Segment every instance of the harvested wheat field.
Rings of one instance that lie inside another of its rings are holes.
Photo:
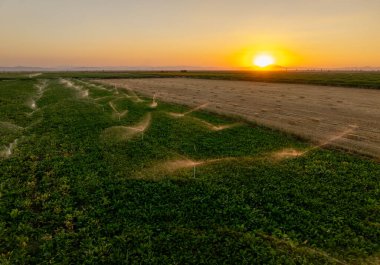
[[[308,85],[264,83],[241,81],[200,80],[196,79],[174,78],[158,79],[132,79],[98,80],[96,81],[105,84],[114,85],[132,90],[144,95],[155,96],[159,100],[188,105],[194,107],[202,105],[203,109],[223,114],[239,116],[266,126],[282,130],[308,139],[319,145],[330,145],[377,158],[380,158],[380,90]]]

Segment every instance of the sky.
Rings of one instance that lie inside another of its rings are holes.
[[[81,66],[145,66],[149,67],[172,66],[192,66],[230,68],[251,67],[254,57],[261,54],[268,54],[274,57],[276,64],[286,67],[380,67],[380,0],[268,0],[264,1],[246,0],[57,0],[0,0],[0,66],[38,66],[42,67]]]

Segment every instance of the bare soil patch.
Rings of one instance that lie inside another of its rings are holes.
[[[367,155],[380,159],[380,90],[335,87],[308,85],[265,83],[242,81],[205,80],[176,78],[158,79],[131,79],[97,80],[97,82],[105,84],[113,84],[149,96],[157,95],[157,99],[164,101],[188,105],[194,107],[202,105],[204,109],[218,113],[239,116],[266,126],[282,130],[311,140],[321,146],[330,145]]]

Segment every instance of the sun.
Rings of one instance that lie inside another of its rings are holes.
[[[272,55],[259,55],[255,57],[254,56],[253,63],[254,65],[261,68],[265,68],[266,67],[274,64],[275,60]]]

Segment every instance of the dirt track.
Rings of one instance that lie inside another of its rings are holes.
[[[303,85],[264,83],[241,81],[200,80],[196,79],[169,78],[167,79],[134,79],[100,80],[96,81],[106,84],[115,84],[121,87],[127,87],[139,93],[151,96],[156,94],[159,100],[189,105],[194,107],[205,103],[209,103],[205,109],[219,113],[239,116],[266,126],[279,129],[304,137],[322,145],[329,144],[349,150],[372,156],[380,159],[380,90]]]

